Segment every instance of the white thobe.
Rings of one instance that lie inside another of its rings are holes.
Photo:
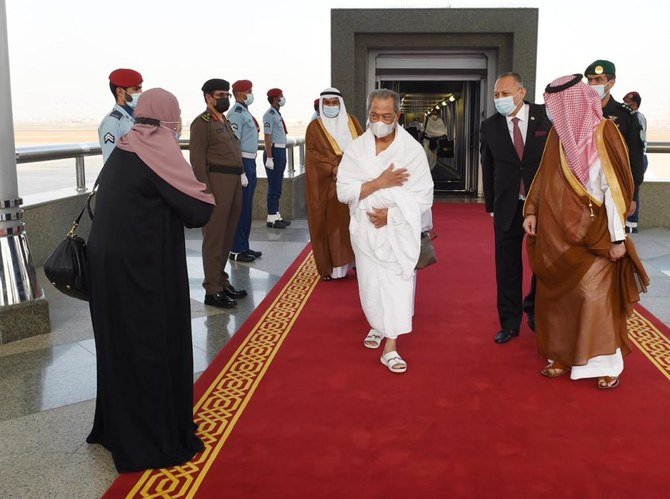
[[[360,300],[365,315],[371,327],[387,338],[393,338],[412,331],[412,318],[414,306],[414,291],[415,267],[419,257],[422,217],[432,207],[433,183],[426,157],[419,143],[404,129],[396,127],[396,135],[391,145],[384,151],[376,155],[375,137],[370,130],[352,142],[346,150],[338,169],[337,182],[338,199],[350,207],[350,236],[355,256]],[[379,190],[364,199],[360,199],[361,188],[364,183],[375,179],[393,163],[396,169],[407,168],[410,177],[403,186]],[[387,225],[376,229],[367,215],[375,208],[388,208]]]
[[[587,188],[590,194],[604,205],[606,210],[611,241],[624,240],[626,236],[624,227],[615,205],[600,159],[599,159],[589,168],[589,182]],[[586,365],[571,367],[571,379],[578,379],[611,376],[619,376],[623,370],[624,366],[623,357],[619,348],[614,354],[602,355],[589,359]]]

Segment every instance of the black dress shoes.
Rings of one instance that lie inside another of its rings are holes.
[[[236,299],[243,298],[247,296],[247,291],[243,289],[237,289],[232,286],[233,285],[228,284],[228,285],[224,287],[223,291],[228,297],[232,299]]]
[[[246,253],[254,257],[255,258],[259,258],[262,256],[262,252],[260,251],[255,251],[250,249],[245,252]]]
[[[234,308],[237,304],[237,302],[222,291],[212,294],[205,294],[205,305],[213,306],[220,308]]]
[[[495,338],[495,342],[501,344],[505,343],[509,341],[513,338],[518,336],[520,332],[509,329],[503,329],[496,334]]]
[[[266,222],[266,226],[269,228],[281,229],[285,229],[290,223],[280,219],[273,222]]]
[[[245,252],[233,253],[235,252],[230,252],[229,255],[229,260],[233,261],[237,261],[247,263],[252,262],[254,261],[256,257],[249,253]]]

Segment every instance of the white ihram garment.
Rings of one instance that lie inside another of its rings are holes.
[[[389,339],[412,331],[415,267],[419,257],[422,216],[431,209],[433,197],[433,183],[425,154],[419,143],[402,128],[396,126],[394,140],[386,150],[376,156],[375,138],[370,129],[352,142],[346,150],[338,169],[337,182],[338,199],[350,207],[350,232],[352,245],[355,255],[360,298],[363,310],[370,326]],[[378,190],[363,200],[359,200],[362,184],[375,179],[392,164],[396,169],[405,168],[409,171],[409,179],[403,186]],[[387,226],[376,229],[367,215],[374,208],[388,208]]]

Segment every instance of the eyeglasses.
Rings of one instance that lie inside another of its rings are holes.
[[[389,113],[381,115],[373,112],[372,112],[370,113],[369,114],[369,121],[374,123],[375,122],[382,121],[387,124],[390,124],[394,122],[395,116],[394,114],[389,114]]]

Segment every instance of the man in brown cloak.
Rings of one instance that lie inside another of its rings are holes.
[[[631,351],[626,320],[632,312],[633,304],[639,300],[639,291],[646,291],[649,280],[632,241],[625,234],[625,219],[632,206],[634,187],[626,146],[615,124],[603,118],[598,93],[581,81],[582,75],[570,75],[558,79],[547,86],[544,96],[547,112],[555,125],[548,137],[542,162],[527,197],[524,208],[524,228],[530,237],[527,244],[530,263],[537,278],[536,301],[536,329],[539,353],[551,361],[541,372],[548,377],[557,377],[571,370],[571,379],[598,378],[598,388],[609,389],[618,386],[623,366],[623,356]]]
[[[338,201],[336,189],[337,171],[345,149],[350,142],[362,134],[362,129],[356,118],[348,114],[340,92],[333,88],[329,88],[320,94],[319,105],[319,117],[311,122],[306,131],[306,196],[309,227],[313,251],[319,273],[325,281],[346,276],[349,265],[355,260],[349,234],[349,208]]]

